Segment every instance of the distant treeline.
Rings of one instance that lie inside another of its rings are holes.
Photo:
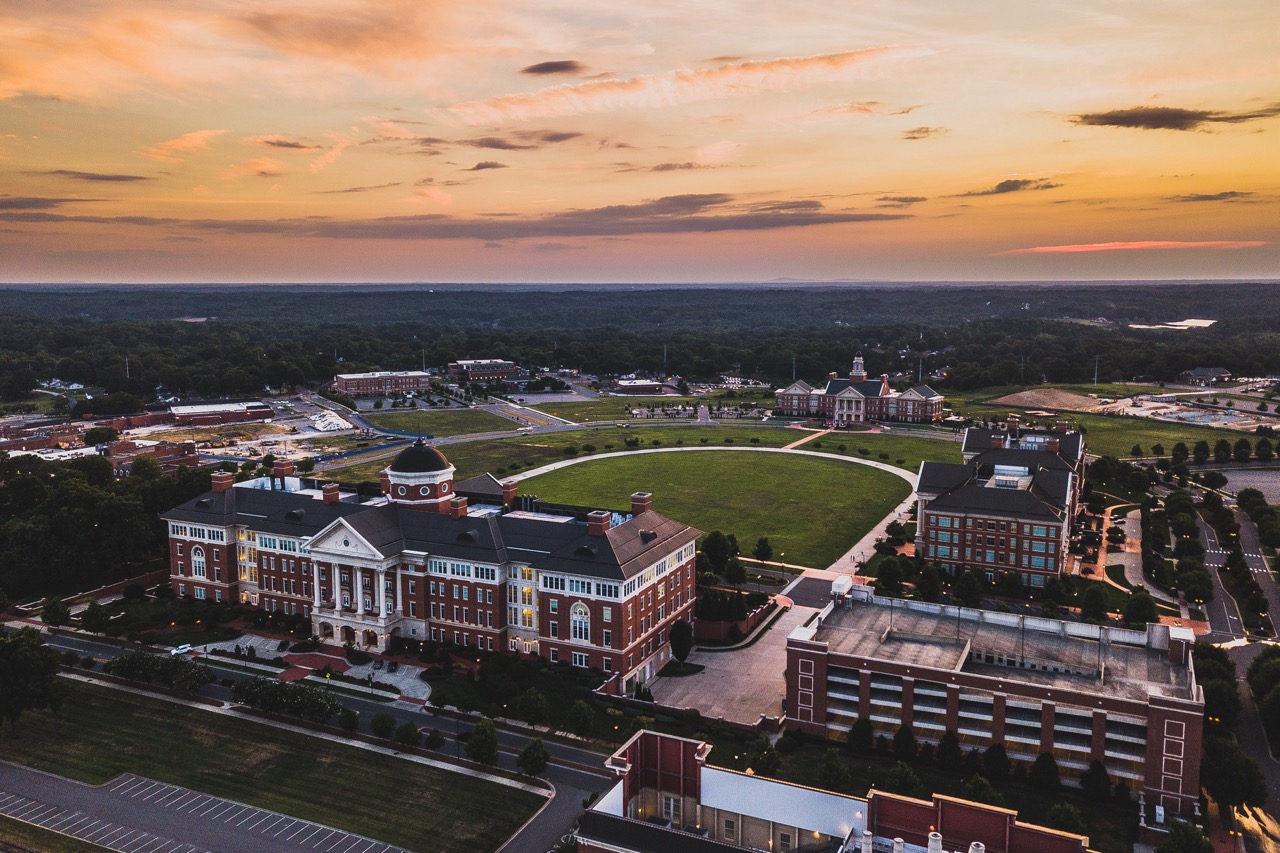
[[[665,370],[695,380],[713,378],[739,364],[743,374],[780,384],[796,377],[818,382],[831,370],[847,372],[855,352],[862,351],[870,374],[950,372],[940,389],[1091,381],[1097,358],[1099,379],[1176,380],[1178,373],[1194,366],[1221,366],[1240,376],[1280,371],[1280,305],[1275,284],[1225,285],[1061,285],[844,288],[532,289],[513,287],[505,290],[348,288],[115,288],[0,290],[0,398],[19,399],[40,379],[55,377],[121,394],[118,403],[153,399],[158,384],[179,395],[227,395],[326,382],[337,372],[441,366],[459,358],[504,357],[526,365],[574,368],[601,374]],[[1210,329],[1181,332],[1129,330],[1123,323],[1178,320],[1190,316],[1221,320]],[[1065,318],[1108,318],[1104,325]]]

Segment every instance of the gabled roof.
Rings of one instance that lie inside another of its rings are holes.
[[[775,392],[775,394],[787,393],[794,394],[807,394],[814,390],[808,383],[802,380],[797,380],[790,385]]]
[[[502,483],[490,473],[486,473],[479,476],[455,482],[453,488],[454,494],[466,497],[493,498],[501,498],[503,492]]]
[[[162,514],[161,519],[225,527],[235,524],[248,525],[261,532],[294,537],[313,536],[340,517],[348,517],[370,510],[367,505],[342,502],[327,504],[303,494],[252,488],[234,487],[222,492],[208,492]]]
[[[910,393],[915,393],[927,399],[930,399],[936,397],[942,397],[943,395],[926,385],[920,385],[910,389]]]
[[[1083,435],[1075,430],[1063,433],[1045,430],[1038,430],[1021,428],[1015,431],[1012,436],[1019,441],[1028,436],[1043,436],[1047,438],[1056,438],[1059,442],[1059,448],[1056,454],[1074,465],[1080,460],[1083,449]],[[1011,435],[1004,429],[992,430],[972,427],[965,430],[962,449],[963,454],[977,454],[992,451],[991,442],[993,437],[998,437],[1006,443]],[[1050,451],[1023,451],[1051,455]]]

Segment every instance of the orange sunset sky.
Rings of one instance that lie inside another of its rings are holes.
[[[735,2],[431,0],[0,0],[0,280],[8,282],[365,281],[765,281],[777,278],[919,280],[1277,277],[1280,262],[1280,2],[1184,0]]]

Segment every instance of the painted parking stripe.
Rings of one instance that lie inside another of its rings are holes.
[[[27,815],[25,819],[28,822],[43,825],[42,821],[55,813],[60,814],[62,813],[61,807],[54,805],[50,805],[44,804],[42,807]]]
[[[159,783],[156,783],[147,781],[137,786],[131,787],[128,791],[128,797],[135,798],[151,794],[155,792],[160,788]]]
[[[189,798],[193,800],[199,798],[201,795],[193,791],[188,791],[167,806],[181,809],[181,807],[186,804]]]
[[[270,829],[282,820],[284,820],[284,817],[280,815],[276,815],[274,820],[264,826],[257,831],[264,833]],[[272,815],[268,814],[268,818]]]
[[[194,799],[181,805],[177,810],[191,813],[196,809],[204,806],[215,799],[204,795],[197,795]]]
[[[147,848],[160,845],[164,843],[164,839],[159,837],[154,837],[152,841],[132,852],[135,853],[155,853],[155,850],[148,850]]]
[[[248,807],[241,806],[238,810],[233,812],[225,818],[223,822],[228,822],[236,817],[245,811]]]
[[[153,801],[158,802],[168,796],[172,789],[168,786],[157,784],[154,788],[150,789],[142,799],[145,801]]]
[[[16,811],[9,813],[14,817],[24,819],[26,815],[40,809],[44,804],[37,801],[29,801],[29,802]]]
[[[300,827],[284,839],[291,840],[300,833],[308,829],[312,830],[307,836],[299,840],[299,844],[303,843],[320,829],[317,825],[307,822],[300,822]]]
[[[8,803],[19,798],[17,794],[7,794],[3,792],[0,792],[4,796],[0,796],[0,808],[2,808]]]
[[[345,834],[339,833],[337,838],[329,848],[326,848],[326,853],[328,853],[342,841],[347,837]]]
[[[103,843],[103,847],[113,843],[119,838],[131,831],[126,827],[119,827],[98,840]]]
[[[253,823],[249,825],[248,829],[254,829],[260,824],[272,816],[271,812],[259,812],[263,816]]]
[[[12,816],[19,810],[23,808],[28,804],[32,802],[25,797],[19,797],[5,806],[4,813]]]
[[[104,836],[109,833],[113,832],[115,828],[115,824],[108,822],[101,827],[95,830],[91,834],[81,836],[87,840],[94,840],[95,838]]]
[[[236,826],[240,826],[257,816],[259,813],[257,809],[245,809],[248,813],[242,818],[236,822]]]
[[[67,813],[58,820],[49,823],[45,826],[50,829],[54,829],[60,824],[73,823],[83,818],[83,814],[77,811],[73,812]]]
[[[292,829],[298,824],[298,820],[290,820],[275,831],[272,835],[272,837],[278,837],[283,832],[287,830]]]
[[[315,841],[313,846],[317,847],[321,844],[328,840],[336,831],[331,829],[326,829],[326,835]]]

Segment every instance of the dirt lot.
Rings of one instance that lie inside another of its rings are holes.
[[[1097,399],[1065,391],[1053,389],[1036,389],[1010,394],[990,402],[997,404],[1020,407],[1026,409],[1070,410],[1087,412],[1098,410],[1100,407]]]

